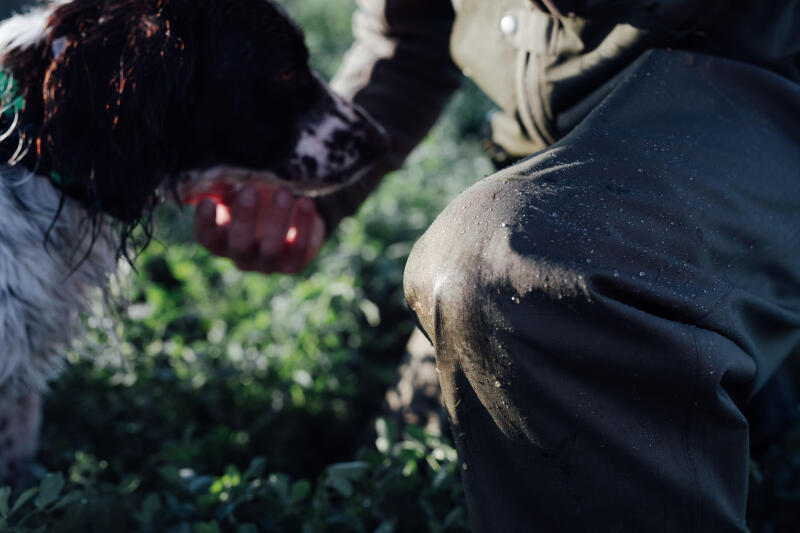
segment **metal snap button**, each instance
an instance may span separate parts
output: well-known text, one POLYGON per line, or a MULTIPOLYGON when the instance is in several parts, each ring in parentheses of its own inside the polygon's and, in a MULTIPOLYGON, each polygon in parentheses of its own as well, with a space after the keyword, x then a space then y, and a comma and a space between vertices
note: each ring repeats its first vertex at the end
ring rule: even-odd
POLYGON ((517 30, 518 26, 518 22, 516 18, 512 15, 504 15, 500 21, 500 28, 502 33, 508 36, 513 35, 517 30))

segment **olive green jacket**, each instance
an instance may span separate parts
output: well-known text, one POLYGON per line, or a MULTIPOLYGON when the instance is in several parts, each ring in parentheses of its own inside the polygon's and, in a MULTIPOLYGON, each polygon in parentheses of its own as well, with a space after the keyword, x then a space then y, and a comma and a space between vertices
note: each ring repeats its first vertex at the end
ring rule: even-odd
MULTIPOLYGON (((359 0, 353 23, 355 41, 332 85, 362 106, 388 130, 393 148, 382 170, 395 169, 432 126, 453 91, 459 86, 461 73, 472 78, 502 109, 492 120, 494 140, 513 155, 522 156, 539 151, 565 135, 607 95, 639 56, 650 48, 682 48, 756 64, 800 82, 800 0, 359 0)), ((331 229, 342 216, 352 213, 379 180, 380 171, 374 179, 320 205, 331 229)))

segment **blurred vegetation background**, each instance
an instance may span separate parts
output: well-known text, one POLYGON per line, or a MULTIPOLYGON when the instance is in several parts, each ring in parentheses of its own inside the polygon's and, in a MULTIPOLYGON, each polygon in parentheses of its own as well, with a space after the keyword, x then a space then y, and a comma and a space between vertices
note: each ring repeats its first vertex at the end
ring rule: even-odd
MULTIPOLYGON (((391 174, 355 218, 345 220, 317 260, 300 276, 265 276, 239 272, 229 261, 213 257, 191 240, 191 213, 167 206, 158 215, 157 238, 124 278, 130 306, 98 310, 88 321, 89 339, 68 357, 72 364, 47 397, 41 443, 31 487, 21 492, 0 487, 0 531, 104 532, 115 531, 199 533, 276 531, 323 532, 439 532, 468 530, 456 455, 448 441, 412 427, 400 434, 389 420, 375 419, 413 326, 402 302, 402 272, 412 244, 453 196, 492 171, 480 148, 480 138, 489 102, 467 81, 434 130, 412 156, 403 170, 391 174)), ((315 68, 330 78, 349 44, 353 0, 282 0, 304 29, 315 68)), ((753 465, 756 483, 785 489, 798 469, 783 468, 798 457, 774 455, 768 462, 753 465)), ((780 498, 759 499, 764 516, 783 516, 800 498, 787 489, 780 498)), ((752 524, 757 531, 791 531, 791 518, 752 524)), ((0 0, 0 15, 7 16, 21 1, 0 0)))

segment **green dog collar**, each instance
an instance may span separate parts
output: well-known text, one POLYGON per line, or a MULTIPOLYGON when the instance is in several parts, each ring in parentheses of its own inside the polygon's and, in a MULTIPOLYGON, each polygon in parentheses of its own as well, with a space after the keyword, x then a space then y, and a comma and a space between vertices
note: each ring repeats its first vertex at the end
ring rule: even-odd
MULTIPOLYGON (((4 68, 0 67, 0 114, 11 121, 13 123, 24 109, 25 105, 24 97, 20 92, 17 83, 12 74, 4 68)), ((53 183, 58 186, 64 186, 69 184, 70 180, 64 178, 58 171, 54 170, 47 174, 53 183)), ((6 135, 11 134, 10 129, 6 135)), ((11 128, 18 127, 13 125, 11 128)))

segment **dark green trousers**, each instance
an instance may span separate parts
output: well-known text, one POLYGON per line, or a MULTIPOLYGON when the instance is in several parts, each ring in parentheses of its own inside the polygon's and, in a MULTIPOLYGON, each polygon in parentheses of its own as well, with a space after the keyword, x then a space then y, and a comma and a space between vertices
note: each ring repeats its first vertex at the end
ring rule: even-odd
POLYGON ((748 478, 748 423, 740 409, 800 342, 800 87, 769 72, 736 62, 681 51, 651 51, 642 56, 606 99, 577 128, 550 149, 477 183, 449 205, 415 246, 405 271, 406 298, 435 349, 443 393, 460 459, 474 532, 560 531, 697 532, 744 531, 748 478))

